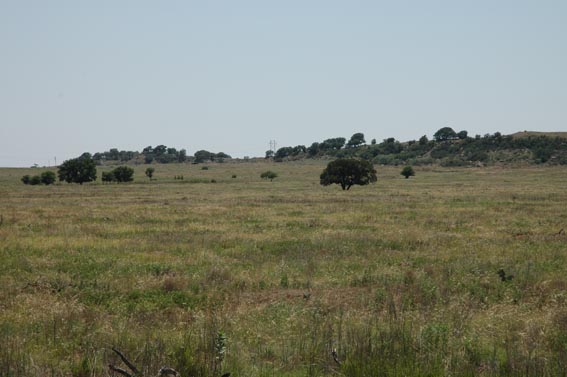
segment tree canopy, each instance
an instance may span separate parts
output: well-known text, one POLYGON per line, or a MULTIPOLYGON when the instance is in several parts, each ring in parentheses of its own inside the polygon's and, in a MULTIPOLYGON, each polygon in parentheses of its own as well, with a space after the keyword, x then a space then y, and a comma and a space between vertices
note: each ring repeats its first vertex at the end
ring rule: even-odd
POLYGON ((320 184, 324 186, 334 184, 339 184, 343 190, 349 190, 354 185, 365 185, 377 181, 376 171, 371 163, 365 160, 351 159, 336 159, 338 160, 331 161, 323 171, 320 177, 320 184))
POLYGON ((78 183, 82 185, 83 183, 88 182, 95 181, 97 177, 96 164, 94 160, 90 156, 90 154, 85 153, 81 157, 68 160, 59 166, 58 173, 59 180, 69 183, 78 183))
POLYGON ((365 143, 366 142, 363 133, 357 133, 353 134, 347 144, 348 147, 357 147, 365 143))
POLYGON ((448 127, 444 127, 440 129, 433 135, 435 140, 440 141, 452 140, 458 138, 457 134, 452 128, 448 127))

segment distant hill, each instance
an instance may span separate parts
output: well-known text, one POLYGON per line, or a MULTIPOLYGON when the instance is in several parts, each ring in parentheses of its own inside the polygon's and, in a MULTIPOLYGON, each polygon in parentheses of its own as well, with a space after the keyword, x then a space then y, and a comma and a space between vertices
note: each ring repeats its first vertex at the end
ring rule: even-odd
POLYGON ((419 165, 438 164, 444 166, 478 166, 498 164, 556 164, 567 165, 567 132, 520 132, 510 135, 503 135, 498 132, 491 134, 468 136, 467 131, 456 132, 447 126, 435 133, 433 140, 429 140, 425 135, 418 139, 402 142, 389 138, 379 143, 374 139, 367 145, 363 134, 359 133, 354 134, 349 141, 342 137, 327 139, 321 142, 314 142, 308 147, 301 145, 266 152, 266 158, 272 158, 276 161, 331 157, 344 158, 352 157, 369 160, 376 164, 391 165, 419 165))
POLYGON ((555 137, 567 139, 567 132, 548 132, 528 131, 524 131, 522 132, 518 132, 510 135, 511 137, 516 138, 536 137, 540 137, 542 136, 554 138, 555 137))

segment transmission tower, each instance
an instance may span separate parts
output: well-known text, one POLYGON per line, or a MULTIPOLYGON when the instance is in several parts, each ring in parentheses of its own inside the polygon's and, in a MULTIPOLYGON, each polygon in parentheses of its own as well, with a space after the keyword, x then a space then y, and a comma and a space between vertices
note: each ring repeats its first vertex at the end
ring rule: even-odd
POLYGON ((270 140, 269 144, 270 146, 270 150, 274 152, 274 153, 276 152, 277 144, 275 140, 270 140))

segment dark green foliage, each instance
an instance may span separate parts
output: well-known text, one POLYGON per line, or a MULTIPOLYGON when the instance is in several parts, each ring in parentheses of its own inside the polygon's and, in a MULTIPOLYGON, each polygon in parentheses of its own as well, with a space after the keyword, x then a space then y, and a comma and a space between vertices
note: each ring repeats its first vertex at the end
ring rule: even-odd
POLYGON ((462 140, 467 138, 468 136, 468 132, 466 130, 462 130, 464 131, 461 131, 457 133, 457 137, 462 140))
POLYGON ((215 157, 217 161, 224 159, 228 159, 232 157, 231 156, 223 152, 219 152, 215 154, 215 157))
POLYGON ((457 134, 456 133, 452 128, 448 127, 444 127, 440 129, 434 134, 434 139, 437 141, 441 141, 452 140, 457 138, 457 134))
POLYGON ((133 177, 134 171, 132 168, 125 166, 119 166, 112 171, 115 181, 119 183, 129 182, 133 181, 133 177))
POLYGON ((187 151, 185 149, 181 149, 178 153, 177 156, 178 162, 185 162, 187 159, 187 151))
POLYGON ((152 167, 148 167, 145 171, 145 175, 151 180, 152 180, 153 175, 155 171, 156 170, 152 167))
POLYGON ((31 185, 38 185, 42 183, 41 181, 41 177, 36 175, 31 177, 29 183, 31 185))
POLYGON ((275 158, 280 160, 291 155, 293 151, 293 148, 291 147, 284 147, 278 149, 275 154, 275 158))
POLYGON ((271 181, 279 176, 278 175, 276 172, 270 171, 266 171, 262 173, 261 173, 260 177, 263 179, 268 179, 271 181))
POLYGON ((224 159, 231 158, 231 156, 225 153, 221 152, 215 154, 215 153, 204 150, 200 150, 194 153, 194 162, 196 163, 200 163, 210 161, 224 162, 224 159))
POLYGON ((407 180, 410 176, 414 176, 415 174, 415 172, 412 166, 405 166, 402 170, 400 174, 406 178, 407 180))
POLYGON ((277 161, 281 161, 285 158, 287 157, 291 157, 302 156, 308 152, 308 148, 303 145, 298 145, 294 147, 284 147, 277 150, 274 156, 274 157, 277 161))
POLYGON ((365 143, 366 142, 363 133, 357 133, 353 134, 347 144, 347 147, 357 147, 365 143))
POLYGON ((132 168, 125 166, 119 166, 111 171, 102 173, 102 182, 116 182, 120 183, 133 181, 133 177, 134 171, 132 168))
POLYGON ((168 147, 164 145, 157 145, 156 147, 148 146, 144 148, 141 154, 144 156, 144 161, 147 165, 155 161, 160 163, 164 163, 185 162, 187 159, 187 152, 185 149, 177 150, 176 148, 168 147))
POLYGON ((319 143, 315 142, 308 148, 307 147, 307 152, 310 157, 314 157, 315 156, 319 153, 320 149, 320 147, 319 143))
POLYGON ((42 173, 40 177, 42 183, 46 185, 49 185, 55 183, 56 179, 56 175, 54 172, 50 171, 46 171, 42 173))
POLYGON ((342 137, 337 137, 339 138, 333 138, 324 140, 319 146, 320 150, 326 151, 331 150, 339 150, 345 145, 346 139, 342 137))
POLYGON ((56 180, 56 176, 54 172, 50 171, 45 171, 47 172, 44 172, 40 175, 32 176, 28 175, 24 175, 21 179, 22 183, 32 185, 36 185, 43 184, 48 185, 53 184, 56 180))
POLYGON ((129 161, 135 159, 141 153, 134 151, 126 151, 124 150, 120 151, 115 148, 113 148, 108 151, 100 153, 95 153, 92 158, 97 162, 110 161, 129 161))
POLYGON ((322 185, 339 184, 343 190, 349 190, 352 185, 365 185, 377 181, 376 172, 373 166, 369 161, 353 159, 338 159, 329 163, 320 176, 320 184, 322 185))
POLYGON ((106 183, 115 181, 115 177, 114 176, 113 171, 108 171, 110 172, 102 172, 102 182, 106 182, 106 183))
POLYGON ((265 152, 265 157, 266 159, 273 158, 274 156, 274 152, 273 150, 269 150, 265 152))
POLYGON ((210 161, 214 160, 214 154, 205 150, 200 150, 196 152, 195 152, 194 156, 195 160, 194 161, 198 163, 201 163, 206 161, 210 161))
POLYGON ((58 171, 59 180, 69 183, 78 183, 82 185, 83 183, 88 182, 95 181, 97 177, 96 165, 94 160, 85 154, 81 157, 65 161, 59 168, 58 171))

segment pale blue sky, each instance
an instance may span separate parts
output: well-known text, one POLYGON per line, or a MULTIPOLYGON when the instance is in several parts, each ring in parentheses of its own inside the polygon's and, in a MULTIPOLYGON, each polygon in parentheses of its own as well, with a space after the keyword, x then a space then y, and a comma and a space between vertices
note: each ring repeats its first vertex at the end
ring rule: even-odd
POLYGON ((567 0, 373 1, 296 0, 274 1, 162 1, 0 0, 0 166, 26 166, 75 157, 85 151, 96 152, 113 148, 139 150, 148 145, 163 144, 193 153, 198 149, 223 151, 234 156, 263 156, 272 138, 281 146, 295 145, 363 132, 368 140, 392 137, 403 141, 431 135, 445 125, 474 134, 528 130, 567 131, 567 0))

